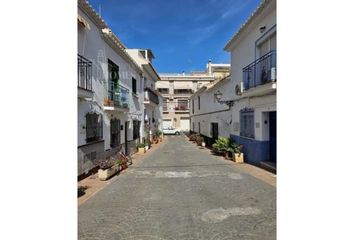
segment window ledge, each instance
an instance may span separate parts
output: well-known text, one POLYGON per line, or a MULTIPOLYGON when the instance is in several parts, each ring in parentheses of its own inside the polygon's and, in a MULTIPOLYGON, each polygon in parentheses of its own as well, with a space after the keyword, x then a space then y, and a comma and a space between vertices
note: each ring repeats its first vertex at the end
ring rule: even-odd
POLYGON ((244 136, 239 135, 241 136, 238 137, 250 140, 255 140, 254 136, 253 138, 244 136))
POLYGON ((133 96, 137 98, 139 98, 139 95, 136 93, 132 93, 133 96))

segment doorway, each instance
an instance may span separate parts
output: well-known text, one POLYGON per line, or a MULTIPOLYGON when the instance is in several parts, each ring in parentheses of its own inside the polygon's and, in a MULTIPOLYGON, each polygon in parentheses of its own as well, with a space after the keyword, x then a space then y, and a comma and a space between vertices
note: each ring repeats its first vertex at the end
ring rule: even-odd
POLYGON ((269 159, 270 157, 269 161, 275 163, 276 163, 276 111, 272 112, 269 112, 269 159))
POLYGON ((218 123, 211 123, 211 135, 214 141, 218 139, 218 123))
POLYGON ((120 120, 115 118, 110 120, 110 140, 111 140, 110 144, 111 148, 114 148, 119 146, 120 144, 120 120))
POLYGON ((128 140, 128 135, 129 121, 127 121, 125 122, 124 131, 125 147, 125 154, 128 155, 129 155, 128 140))

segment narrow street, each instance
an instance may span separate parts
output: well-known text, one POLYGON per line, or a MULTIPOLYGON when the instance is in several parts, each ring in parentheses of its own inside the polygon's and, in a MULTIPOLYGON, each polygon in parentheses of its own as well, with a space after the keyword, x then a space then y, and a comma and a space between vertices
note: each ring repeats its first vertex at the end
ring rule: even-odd
POLYGON ((276 188, 253 177, 237 168, 233 162, 221 160, 189 142, 184 135, 179 136, 168 136, 164 145, 145 159, 139 164, 132 166, 108 186, 80 206, 78 210, 78 229, 79 239, 84 240, 98 239, 103 240, 121 239, 142 240, 155 240, 162 239, 171 240, 194 239, 230 239, 265 240, 276 239, 276 188))

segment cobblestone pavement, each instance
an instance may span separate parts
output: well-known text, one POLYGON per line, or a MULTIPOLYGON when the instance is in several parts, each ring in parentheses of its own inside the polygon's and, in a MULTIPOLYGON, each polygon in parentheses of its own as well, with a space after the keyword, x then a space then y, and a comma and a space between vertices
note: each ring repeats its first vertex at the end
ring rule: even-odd
POLYGON ((146 240, 191 240, 195 239, 216 240, 229 240, 233 239, 248 240, 265 240, 276 239, 276 188, 265 183, 237 169, 233 162, 221 160, 201 150, 194 144, 188 142, 184 136, 169 136, 166 144, 139 164, 132 167, 113 182, 79 207, 78 212, 78 234, 80 240, 109 240, 113 239, 146 240))

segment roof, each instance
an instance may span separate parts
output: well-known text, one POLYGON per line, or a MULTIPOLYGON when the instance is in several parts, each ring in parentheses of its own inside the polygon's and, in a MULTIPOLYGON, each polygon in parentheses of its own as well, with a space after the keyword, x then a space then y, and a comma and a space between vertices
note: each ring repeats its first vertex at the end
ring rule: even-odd
POLYGON ((156 80, 161 80, 159 75, 156 71, 151 63, 147 63, 149 64, 142 64, 143 68, 145 68, 148 72, 150 75, 156 75, 154 76, 158 79, 156 80))
POLYGON ((224 50, 228 51, 229 50, 231 45, 241 34, 252 21, 256 16, 258 16, 261 11, 266 5, 272 1, 273 0, 262 0, 260 4, 258 6, 248 18, 241 26, 239 29, 232 37, 227 43, 224 48, 224 50))
POLYGON ((86 13, 89 18, 96 24, 99 29, 101 29, 103 38, 109 43, 111 47, 117 51, 119 51, 126 61, 130 62, 137 69, 139 73, 143 73, 141 68, 130 56, 126 51, 126 47, 120 40, 112 31, 104 21, 89 3, 85 0, 78 0, 78 5, 81 10, 86 13))
POLYGON ((78 4, 79 8, 84 11, 97 26, 102 29, 104 28, 108 28, 108 27, 104 21, 100 16, 88 2, 89 1, 83 0, 78 0, 78 4))
POLYGON ((231 75, 227 75, 226 77, 219 79, 207 84, 205 84, 200 88, 193 94, 190 96, 190 100, 191 99, 195 96, 205 91, 209 91, 215 88, 216 87, 220 86, 220 84, 225 83, 227 81, 231 79, 231 75))

